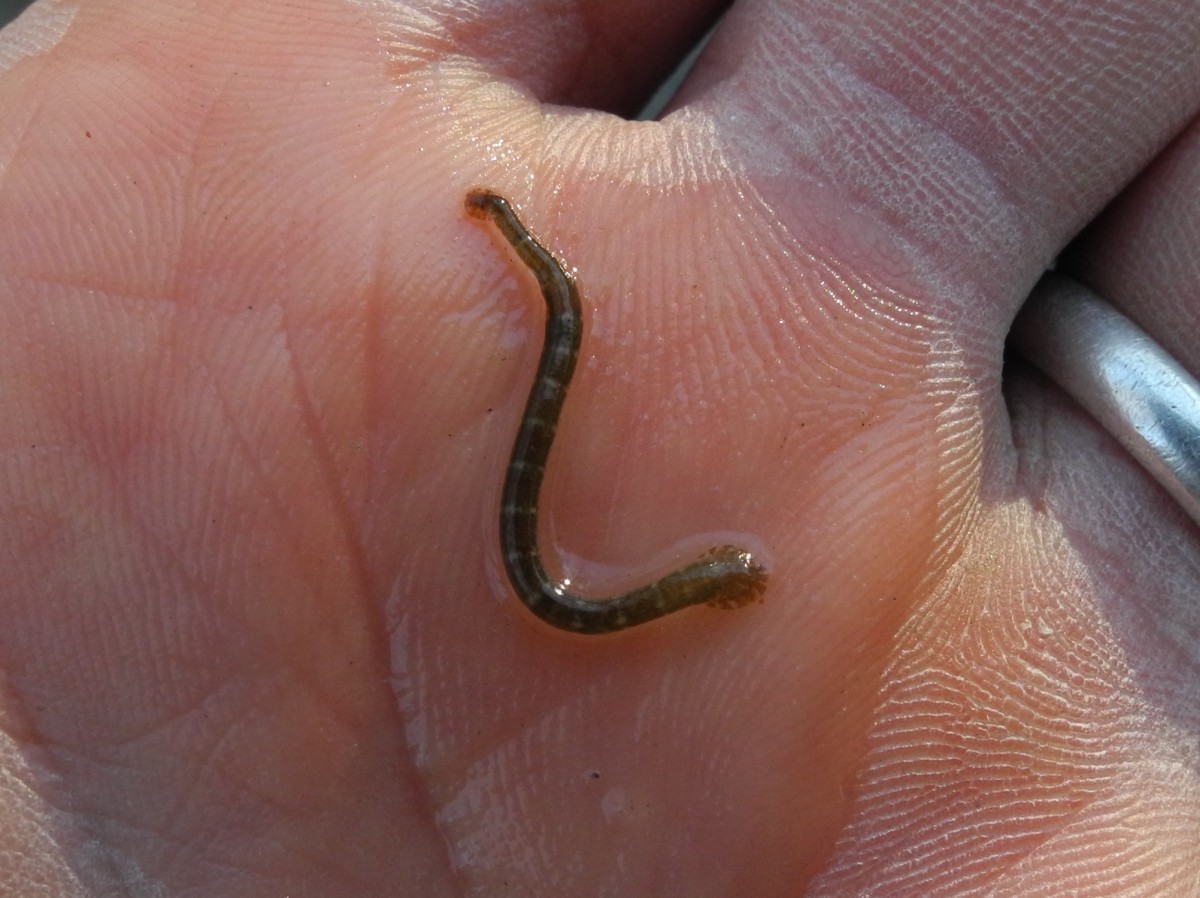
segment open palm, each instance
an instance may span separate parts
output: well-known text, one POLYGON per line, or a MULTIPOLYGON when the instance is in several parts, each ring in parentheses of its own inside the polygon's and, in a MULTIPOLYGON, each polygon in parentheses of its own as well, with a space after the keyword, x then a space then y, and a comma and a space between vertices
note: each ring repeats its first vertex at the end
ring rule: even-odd
POLYGON ((1121 201, 1070 251, 1070 264, 1197 370, 1199 154, 1186 134, 1127 190, 1200 106, 1200 7, 1182 0, 936 2, 744 0, 732 8, 668 116, 654 123, 623 119, 718 11, 718 3, 488 2, 43 0, 0 38, 0 415, 5 440, 0 468, 0 885, 13 895, 423 896, 1193 895, 1200 880, 1200 587, 1196 530, 1113 441, 1035 374, 1002 363, 1006 328, 1038 274, 1123 189, 1121 201), (766 552, 771 576, 762 603, 726 612, 700 607, 603 638, 558 633, 526 613, 505 582, 495 533, 501 480, 541 340, 542 303, 501 245, 462 210, 467 190, 496 188, 577 276, 587 303, 585 343, 542 493, 543 545, 556 570, 591 595, 612 594, 730 534, 766 552))

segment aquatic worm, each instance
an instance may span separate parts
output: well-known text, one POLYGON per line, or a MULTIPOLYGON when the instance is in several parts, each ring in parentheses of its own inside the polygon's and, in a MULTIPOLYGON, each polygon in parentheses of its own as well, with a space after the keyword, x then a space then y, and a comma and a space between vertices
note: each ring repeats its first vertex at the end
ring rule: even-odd
POLYGON ((634 590, 608 599, 587 599, 547 576, 538 547, 538 503, 546 464, 581 345, 583 328, 582 303, 575 280, 559 261, 524 227, 510 201, 489 190, 473 190, 466 195, 466 211, 474 218, 489 219, 536 278, 547 306, 544 340, 535 378, 517 431, 502 492, 499 526, 501 548, 507 575, 518 597, 537 616, 556 627, 582 634, 603 634, 638 625, 699 603, 722 608, 735 608, 759 597, 766 586, 766 570, 750 552, 729 544, 712 548, 694 562, 634 590))

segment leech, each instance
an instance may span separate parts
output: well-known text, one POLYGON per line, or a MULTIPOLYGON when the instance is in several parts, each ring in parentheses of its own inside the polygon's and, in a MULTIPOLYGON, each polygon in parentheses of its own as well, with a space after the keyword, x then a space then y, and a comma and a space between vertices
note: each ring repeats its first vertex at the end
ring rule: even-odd
POLYGON ((750 552, 729 544, 710 549, 694 562, 649 584, 612 598, 592 600, 577 594, 547 575, 538 547, 538 503, 545 467, 568 387, 576 365, 582 337, 582 305, 575 281, 555 257, 527 231, 507 199, 485 189, 468 192, 465 209, 472 217, 490 220, 537 279, 547 306, 544 341, 537 370, 515 440, 502 493, 500 519, 500 543, 506 572, 518 597, 537 616, 556 627, 583 634, 603 634, 631 627, 697 604, 733 609, 758 598, 766 587, 766 571, 750 552))

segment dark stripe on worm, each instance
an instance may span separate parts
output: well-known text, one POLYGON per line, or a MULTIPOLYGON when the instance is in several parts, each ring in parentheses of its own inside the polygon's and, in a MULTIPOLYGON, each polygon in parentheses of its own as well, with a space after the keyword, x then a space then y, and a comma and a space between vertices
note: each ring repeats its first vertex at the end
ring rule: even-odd
POLYGON ((750 552, 729 544, 712 548, 695 561, 645 586, 611 598, 593 600, 575 593, 549 577, 543 565, 537 539, 538 502, 548 454, 581 346, 583 328, 581 299, 574 279, 561 263, 526 229, 509 200, 489 190, 473 190, 466 195, 465 207, 471 217, 490 220, 538 282, 547 307, 544 339, 538 367, 512 450, 502 493, 499 527, 502 557, 510 583, 520 600, 543 621, 565 630, 583 634, 602 634, 628 628, 700 603, 722 608, 735 608, 760 597, 766 586, 766 570, 750 552))

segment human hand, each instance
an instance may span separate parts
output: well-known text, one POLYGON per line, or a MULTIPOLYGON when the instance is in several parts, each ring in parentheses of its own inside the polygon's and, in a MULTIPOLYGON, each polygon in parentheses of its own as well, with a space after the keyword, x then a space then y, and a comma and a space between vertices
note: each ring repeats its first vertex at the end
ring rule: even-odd
MULTIPOLYGON (((542 101, 630 111, 714 12, 714 4, 525 3, 93 2, 43 3, 4 37, 0 415, 7 437, 0 485, 3 850, 10 894, 417 895, 815 895, 1192 894, 1197 876, 1197 553, 1194 527, 1105 435, 1039 378, 1018 370, 1001 397, 1003 338, 1016 308, 1051 258, 1190 120, 1200 99, 1199 10, 1183 3, 738 3, 665 121, 642 124, 542 101), (774 560, 763 604, 728 612, 700 608, 591 641, 549 630, 521 609, 503 582, 495 533, 500 482, 541 336, 541 302, 492 237, 463 215, 464 192, 482 184, 512 197, 535 232, 576 269, 590 306, 583 358, 550 462, 544 542, 591 594, 698 533, 753 534, 774 560)), ((1193 367, 1195 156, 1185 145, 1153 169, 1074 256, 1079 270, 1193 367)))

